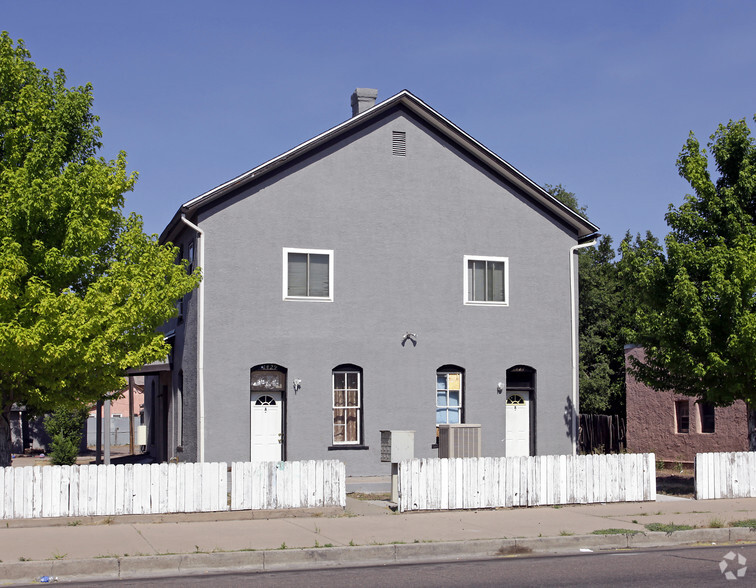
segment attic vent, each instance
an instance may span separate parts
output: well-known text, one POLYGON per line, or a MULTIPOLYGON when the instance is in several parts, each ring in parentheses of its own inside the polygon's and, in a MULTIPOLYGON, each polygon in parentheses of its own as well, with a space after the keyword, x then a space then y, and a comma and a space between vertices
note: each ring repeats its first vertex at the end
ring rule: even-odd
POLYGON ((392 152, 394 156, 400 156, 402 157, 406 156, 406 132, 402 131, 393 131, 392 142, 392 152))

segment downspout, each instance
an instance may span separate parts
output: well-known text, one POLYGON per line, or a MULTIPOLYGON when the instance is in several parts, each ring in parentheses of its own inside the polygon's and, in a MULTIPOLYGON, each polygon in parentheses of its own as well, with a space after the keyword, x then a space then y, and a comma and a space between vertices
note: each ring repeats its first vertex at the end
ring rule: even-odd
POLYGON ((571 319, 572 362, 572 454, 577 455, 578 420, 578 343, 576 297, 575 262, 575 252, 579 249, 589 247, 596 244, 598 236, 594 236, 591 240, 575 245, 570 248, 570 297, 571 319))
POLYGON ((188 220, 182 212, 181 221, 197 233, 199 260, 197 265, 203 268, 203 276, 198 288, 198 310, 197 319, 198 325, 197 330, 198 334, 197 339, 197 388, 199 423, 198 448, 198 462, 204 462, 205 437, 204 382, 204 271, 205 267, 204 256, 204 233, 202 229, 188 220))

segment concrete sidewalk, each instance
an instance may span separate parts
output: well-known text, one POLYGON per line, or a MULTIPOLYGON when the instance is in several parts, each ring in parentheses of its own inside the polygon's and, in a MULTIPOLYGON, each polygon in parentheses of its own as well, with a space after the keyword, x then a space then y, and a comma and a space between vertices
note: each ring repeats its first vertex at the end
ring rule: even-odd
POLYGON ((565 552, 704 543, 756 542, 756 532, 747 527, 728 528, 731 522, 756 519, 756 499, 714 500, 660 500, 655 502, 396 514, 386 501, 364 501, 348 497, 346 509, 293 510, 266 512, 237 512, 5 521, 8 527, 0 529, 0 584, 32 582, 42 576, 57 576, 60 581, 185 574, 227 570, 272 570, 281 568, 381 564, 411 561, 451 560, 502 556, 534 552, 565 552), (643 526, 653 522, 695 526, 691 531, 651 532, 643 526), (625 529, 639 534, 591 534, 605 529, 625 529))

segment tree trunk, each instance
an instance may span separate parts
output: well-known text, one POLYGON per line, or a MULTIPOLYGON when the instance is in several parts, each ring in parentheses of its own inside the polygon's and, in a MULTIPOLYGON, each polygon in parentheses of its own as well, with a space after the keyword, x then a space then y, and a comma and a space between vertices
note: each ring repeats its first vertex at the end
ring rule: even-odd
POLYGON ((10 417, 9 412, 3 411, 0 415, 0 467, 10 467, 12 463, 11 457, 12 453, 10 417))

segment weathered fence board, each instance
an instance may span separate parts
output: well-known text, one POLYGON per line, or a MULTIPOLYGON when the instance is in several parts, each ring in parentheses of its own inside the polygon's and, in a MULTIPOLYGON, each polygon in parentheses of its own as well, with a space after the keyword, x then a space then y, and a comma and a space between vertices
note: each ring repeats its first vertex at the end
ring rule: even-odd
POLYGON ((346 503, 346 474, 343 462, 332 460, 317 461, 310 460, 297 462, 232 462, 231 510, 268 509, 339 506, 344 507, 346 503))
POLYGON ((656 500, 655 454, 621 454, 617 455, 550 456, 483 458, 417 459, 400 462, 398 481, 400 511, 419 510, 441 510, 604 502, 656 500))
POLYGON ((756 497, 756 452, 724 452, 720 453, 700 453, 695 456, 695 486, 697 499, 739 498, 756 497))
POLYGON ((137 514, 227 510, 226 479, 227 465, 220 463, 202 464, 150 464, 59 466, 37 466, 18 468, 0 468, 0 518, 34 518, 68 516, 137 514), (204 498, 201 502, 191 502, 189 510, 179 510, 177 496, 185 496, 187 490, 182 481, 186 483, 204 498))

